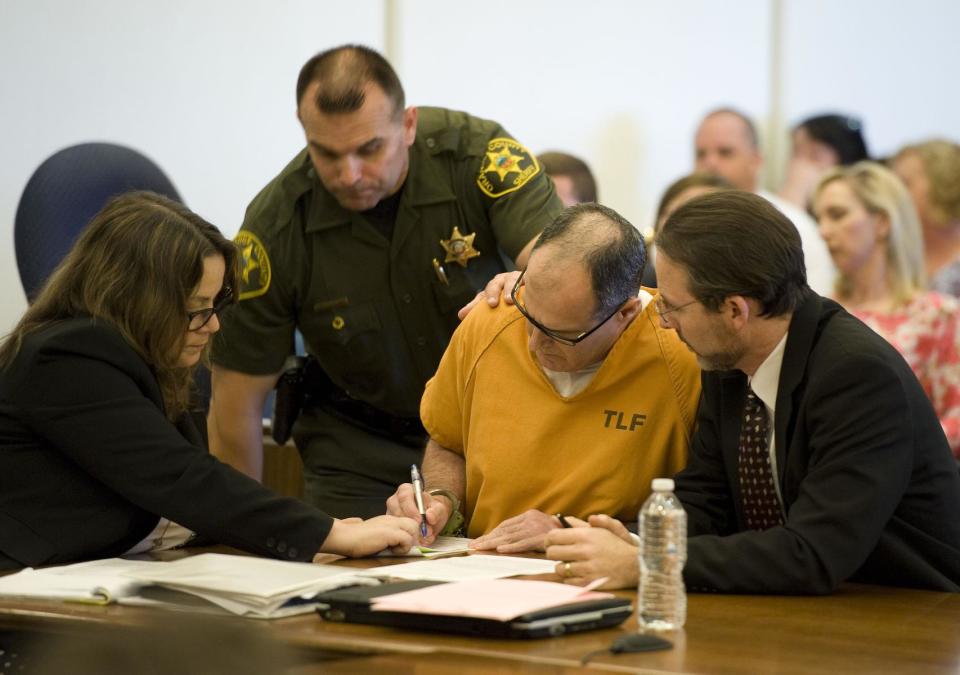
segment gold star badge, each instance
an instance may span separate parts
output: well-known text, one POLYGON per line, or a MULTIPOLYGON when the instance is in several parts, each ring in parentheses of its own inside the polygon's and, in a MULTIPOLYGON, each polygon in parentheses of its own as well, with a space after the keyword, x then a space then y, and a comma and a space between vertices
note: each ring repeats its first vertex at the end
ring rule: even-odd
POLYGON ((457 226, 454 226, 450 239, 441 239, 440 243, 446 252, 446 256, 444 262, 456 262, 465 268, 469 259, 480 256, 480 252, 474 248, 473 243, 477 233, 471 233, 465 236, 461 234, 457 226))
POLYGON ((503 147, 495 152, 486 152, 488 162, 486 166, 483 170, 485 173, 490 172, 496 173, 502 182, 508 174, 513 172, 520 173, 521 171, 519 164, 522 156, 511 154, 509 147, 503 147))

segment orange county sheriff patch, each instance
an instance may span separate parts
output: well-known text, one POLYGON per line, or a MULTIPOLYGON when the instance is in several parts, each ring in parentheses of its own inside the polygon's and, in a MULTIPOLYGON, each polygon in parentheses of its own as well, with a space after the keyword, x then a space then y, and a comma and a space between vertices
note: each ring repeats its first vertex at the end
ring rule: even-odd
POLYGON ((489 142, 477 181, 478 186, 488 196, 496 198, 519 189, 540 171, 540 167, 535 157, 521 144, 511 138, 495 138, 489 142))
POLYGON ((236 235, 234 241, 241 254, 241 291, 238 299, 242 300, 257 297, 266 293, 270 285, 272 274, 271 264, 266 250, 262 243, 253 233, 242 230, 236 235))

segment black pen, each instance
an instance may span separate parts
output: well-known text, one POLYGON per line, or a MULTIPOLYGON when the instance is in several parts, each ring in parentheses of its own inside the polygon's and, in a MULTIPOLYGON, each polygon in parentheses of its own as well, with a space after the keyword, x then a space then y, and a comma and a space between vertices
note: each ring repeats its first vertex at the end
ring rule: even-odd
POLYGON ((560 522, 564 528, 571 528, 572 526, 566 519, 562 513, 558 513, 554 515, 560 522))
POLYGON ((419 471, 414 463, 410 468, 411 474, 411 480, 414 490, 414 495, 416 503, 421 519, 420 530, 423 537, 427 536, 427 522, 423 498, 422 483, 419 471))

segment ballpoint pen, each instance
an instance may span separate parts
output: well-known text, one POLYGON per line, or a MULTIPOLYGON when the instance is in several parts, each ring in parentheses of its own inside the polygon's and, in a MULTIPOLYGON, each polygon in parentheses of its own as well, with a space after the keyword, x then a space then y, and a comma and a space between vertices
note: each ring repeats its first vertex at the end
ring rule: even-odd
POLYGON ((420 527, 421 535, 426 538, 427 532, 427 522, 423 498, 422 482, 418 469, 414 463, 410 468, 411 476, 411 480, 414 490, 414 496, 421 520, 420 527))
POLYGON ((560 522, 563 528, 570 528, 572 527, 565 517, 562 513, 558 513, 554 515, 560 522))
POLYGON ((449 286, 449 280, 444 268, 437 258, 433 258, 432 263, 435 273, 439 281, 445 285, 449 286))

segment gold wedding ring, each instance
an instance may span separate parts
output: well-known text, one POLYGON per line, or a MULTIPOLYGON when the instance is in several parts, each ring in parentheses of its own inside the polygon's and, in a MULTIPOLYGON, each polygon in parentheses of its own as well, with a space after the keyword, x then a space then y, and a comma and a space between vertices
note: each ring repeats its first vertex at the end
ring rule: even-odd
POLYGON ((564 577, 568 577, 572 576, 571 567, 571 563, 569 562, 565 562, 562 569, 563 569, 563 575, 564 577))

